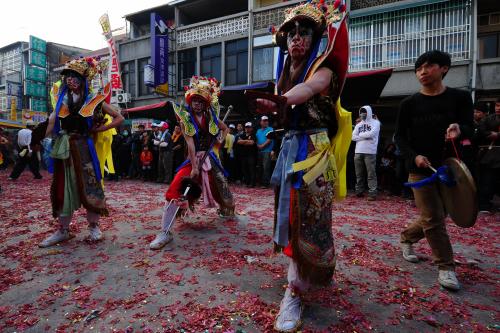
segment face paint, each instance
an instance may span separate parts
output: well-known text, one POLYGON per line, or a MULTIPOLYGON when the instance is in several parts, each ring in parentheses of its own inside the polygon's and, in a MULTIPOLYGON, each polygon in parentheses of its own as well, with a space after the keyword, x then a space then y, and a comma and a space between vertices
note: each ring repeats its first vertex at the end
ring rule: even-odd
POLYGON ((299 22, 296 21, 293 29, 288 32, 287 37, 287 42, 289 54, 294 58, 301 58, 305 56, 310 49, 312 41, 313 33, 313 29, 309 27, 301 26, 299 22))
POLYGON ((297 21, 296 24, 295 28, 288 32, 287 36, 287 40, 289 44, 293 38, 298 34, 300 38, 305 38, 309 37, 312 38, 313 32, 312 28, 308 27, 303 27, 299 25, 297 21))
POLYGON ((205 100, 202 99, 202 98, 195 96, 192 99, 191 104, 192 110, 196 113, 201 113, 205 108, 205 100))
POLYGON ((76 74, 70 72, 66 77, 66 83, 70 90, 75 91, 79 90, 80 86, 81 86, 82 82, 81 78, 76 74))
POLYGON ((362 120, 366 120, 367 118, 367 113, 360 113, 360 117, 362 120))

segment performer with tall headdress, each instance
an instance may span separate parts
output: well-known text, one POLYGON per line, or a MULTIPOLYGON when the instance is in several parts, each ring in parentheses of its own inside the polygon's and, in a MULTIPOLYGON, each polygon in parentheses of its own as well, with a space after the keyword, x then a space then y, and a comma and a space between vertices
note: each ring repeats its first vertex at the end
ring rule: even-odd
POLYGON ((300 326, 302 309, 301 294, 306 293, 310 286, 322 286, 330 284, 335 268, 335 254, 331 211, 333 200, 344 198, 346 193, 345 174, 346 157, 351 138, 351 115, 341 107, 339 98, 347 71, 349 46, 344 4, 340 1, 333 3, 322 1, 311 1, 286 10, 284 23, 275 32, 276 42, 280 48, 280 57, 278 61, 278 95, 265 96, 254 92, 246 92, 251 97, 257 97, 257 111, 261 113, 277 112, 286 132, 271 182, 276 187, 274 241, 277 250, 281 249, 290 259, 288 274, 288 284, 275 324, 275 329, 284 332, 293 332, 300 326), (318 56, 318 51, 325 29, 328 33, 328 44, 324 53, 318 56))
POLYGON ((124 119, 119 112, 105 102, 110 92, 109 84, 99 93, 91 92, 90 85, 92 79, 103 71, 105 64, 94 58, 79 58, 66 63, 65 67, 61 73, 62 80, 54 84, 51 93, 54 109, 46 125, 45 136, 53 135, 54 139, 51 153, 53 174, 51 189, 51 197, 53 216, 59 219, 59 227, 57 231, 40 243, 39 247, 48 247, 71 238, 69 227, 73 213, 82 206, 87 210, 87 217, 90 233, 90 239, 96 241, 102 239, 102 233, 99 228, 99 217, 108 215, 103 188, 101 164, 96 139, 102 138, 104 133, 119 126, 124 119))
POLYGON ((174 238, 169 230, 177 214, 181 214, 187 207, 187 202, 192 207, 202 192, 205 206, 214 207, 219 206, 219 216, 234 216, 234 201, 227 182, 226 173, 221 164, 218 154, 217 147, 223 142, 229 130, 222 120, 218 119, 220 108, 218 98, 220 91, 219 83, 213 78, 207 78, 194 76, 191 80, 189 87, 185 87, 186 91, 185 95, 186 105, 178 106, 174 104, 174 109, 181 126, 181 130, 186 142, 188 150, 187 160, 179 167, 173 181, 166 193, 166 203, 162 218, 162 230, 156 237, 150 245, 150 249, 160 249, 174 238))

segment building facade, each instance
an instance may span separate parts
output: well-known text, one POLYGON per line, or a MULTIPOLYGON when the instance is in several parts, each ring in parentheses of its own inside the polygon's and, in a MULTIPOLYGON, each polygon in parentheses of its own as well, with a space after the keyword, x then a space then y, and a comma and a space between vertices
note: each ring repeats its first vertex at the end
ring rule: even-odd
MULTIPOLYGON (((421 53, 433 49, 446 50, 452 57, 452 67, 445 81, 448 86, 469 90, 476 100, 491 100, 500 94, 500 47, 499 2, 495 0, 352 0, 347 2, 350 15, 349 23, 351 50, 349 72, 356 72, 384 68, 393 68, 394 72, 382 93, 380 101, 375 107, 388 131, 392 131, 399 102, 405 97, 417 91, 419 86, 414 74, 414 62, 421 53)), ((131 107, 163 102, 165 98, 154 94, 143 82, 143 68, 150 60, 149 17, 151 12, 159 13, 170 25, 169 64, 169 100, 182 100, 183 89, 192 75, 213 76, 220 80, 225 88, 275 80, 277 50, 268 31, 270 26, 277 26, 283 21, 285 8, 296 5, 300 1, 260 0, 234 0, 230 2, 222 0, 175 0, 166 5, 131 14, 126 16, 129 40, 119 45, 119 54, 126 91, 130 92, 132 98, 131 107)))
POLYGON ((24 42, 16 42, 0 48, 0 118, 5 119, 11 118, 12 103, 15 104, 14 109, 19 110, 22 108, 23 98, 22 92, 23 74, 22 75, 26 62, 25 55, 23 51, 28 48, 28 43, 24 42))
POLYGON ((185 0, 175 0, 166 5, 131 14, 126 16, 129 40, 119 44, 119 54, 125 90, 131 94, 132 100, 129 107, 136 107, 165 101, 165 98, 155 94, 143 83, 143 68, 150 60, 149 17, 152 11, 158 13, 169 25, 169 90, 168 99, 178 101, 182 99, 185 86, 193 75, 199 75, 215 77, 226 87, 232 87, 274 80, 277 60, 277 48, 272 45, 272 38, 269 32, 270 25, 279 25, 284 19, 283 10, 300 2, 296 1, 283 2, 279 0, 235 0, 230 2, 222 0, 199 1, 185 0))
POLYGON ((52 83, 58 80, 58 72, 54 70, 66 61, 75 56, 89 52, 89 50, 71 46, 51 42, 43 43, 44 52, 39 52, 30 47, 30 43, 19 41, 0 48, 0 119, 5 119, 21 121, 22 117, 22 110, 40 111, 48 114, 51 110, 49 95, 49 91, 52 83), (16 112, 12 112, 15 108, 16 112))
POLYGON ((500 21, 499 17, 500 3, 495 0, 419 0, 409 1, 381 0, 375 1, 351 0, 351 15, 349 24, 351 48, 350 71, 359 71, 382 68, 394 68, 394 72, 383 91, 380 100, 375 109, 383 123, 387 136, 393 131, 398 105, 403 98, 418 91, 420 86, 414 75, 414 64, 419 55, 426 51, 436 49, 448 52, 452 59, 452 66, 444 82, 448 86, 470 91, 475 101, 486 101, 492 109, 494 99, 500 95, 500 72, 499 41, 500 21))

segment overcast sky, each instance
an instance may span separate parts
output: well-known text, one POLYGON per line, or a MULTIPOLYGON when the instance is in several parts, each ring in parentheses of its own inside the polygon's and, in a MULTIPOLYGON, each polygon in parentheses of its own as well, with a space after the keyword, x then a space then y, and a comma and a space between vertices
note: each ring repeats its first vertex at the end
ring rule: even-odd
POLYGON ((0 35, 0 48, 16 41, 29 41, 30 34, 50 42, 54 42, 93 50, 106 47, 106 43, 102 35, 102 30, 98 20, 102 14, 108 13, 112 30, 125 26, 124 15, 167 3, 170 0, 69 0, 65 1, 55 0, 9 0, 3 2, 3 7, 0 11, 0 25, 2 33, 0 35))

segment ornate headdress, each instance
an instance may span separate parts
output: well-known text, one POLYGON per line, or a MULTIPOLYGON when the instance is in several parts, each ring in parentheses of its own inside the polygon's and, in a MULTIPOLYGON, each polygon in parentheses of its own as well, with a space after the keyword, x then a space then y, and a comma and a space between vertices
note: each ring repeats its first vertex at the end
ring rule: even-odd
POLYGON ((321 0, 313 0, 293 7, 285 9, 285 19, 284 21, 277 30, 273 27, 269 28, 274 35, 276 44, 285 51, 287 47, 287 33, 291 28, 293 23, 300 20, 307 20, 313 24, 313 29, 315 33, 321 35, 324 31, 327 25, 340 21, 342 19, 345 6, 342 0, 329 1, 321 0))
POLYGON ((65 75, 69 71, 73 71, 79 74, 83 77, 90 81, 93 79, 95 75, 100 74, 106 69, 108 64, 107 61, 102 61, 98 58, 90 57, 83 57, 66 62, 65 66, 60 75, 65 75))
POLYGON ((191 104, 192 97, 196 95, 202 97, 206 101, 208 105, 212 104, 218 97, 220 94, 220 83, 214 78, 209 78, 203 77, 193 76, 190 81, 190 85, 183 88, 186 90, 185 97, 187 104, 191 104))

